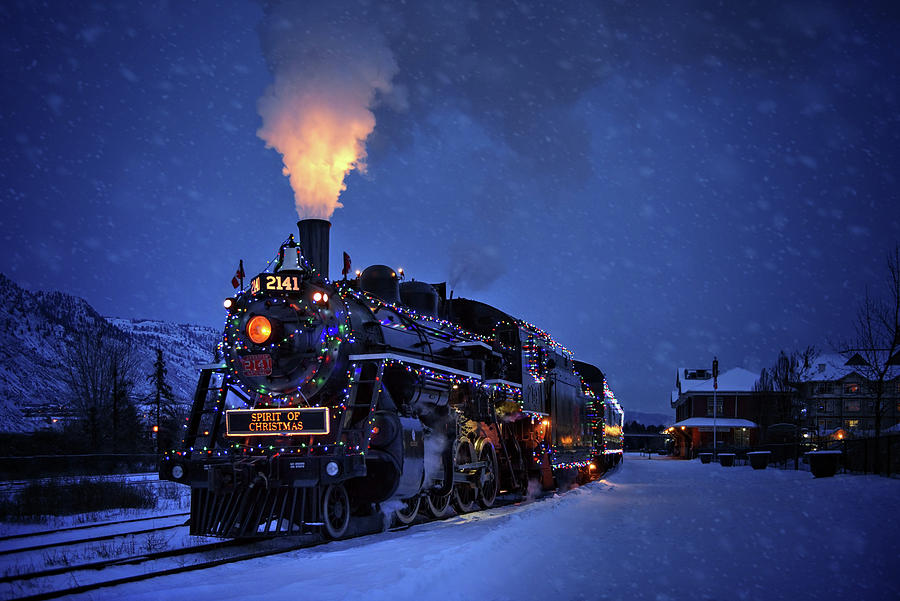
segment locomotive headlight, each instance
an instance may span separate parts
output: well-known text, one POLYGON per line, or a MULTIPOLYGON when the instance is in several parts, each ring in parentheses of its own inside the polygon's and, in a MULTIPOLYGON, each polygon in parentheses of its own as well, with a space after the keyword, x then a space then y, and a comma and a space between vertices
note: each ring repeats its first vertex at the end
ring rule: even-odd
POLYGON ((339 466, 335 461, 331 461, 326 464, 326 473, 332 477, 337 476, 340 470, 339 466))
POLYGON ((321 302, 323 297, 322 293, 317 291, 313 295, 313 299, 315 303, 321 302))
POLYGON ((226 298, 223 303, 224 308, 229 309, 233 306, 235 298, 226 298))
POLYGON ((177 480, 181 479, 184 475, 184 469, 179 463, 172 467, 171 473, 172 477, 177 480))
POLYGON ((272 333, 272 326, 270 322, 265 316, 257 315, 250 319, 247 325, 247 334, 251 341, 256 344, 263 344, 269 339, 272 333))

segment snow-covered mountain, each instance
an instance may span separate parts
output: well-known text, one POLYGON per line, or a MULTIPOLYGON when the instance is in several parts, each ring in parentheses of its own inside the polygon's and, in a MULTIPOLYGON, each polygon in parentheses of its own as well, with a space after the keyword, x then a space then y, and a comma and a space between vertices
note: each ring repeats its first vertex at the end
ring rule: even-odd
POLYGON ((626 422, 635 421, 645 426, 654 425, 652 426, 662 425, 669 426, 674 423, 674 415, 670 415, 659 413, 647 413, 635 411, 628 411, 626 406, 626 413, 625 418, 626 422))
POLYGON ((150 393, 149 377, 156 357, 156 348, 162 348, 168 372, 168 381, 177 399, 184 403, 190 403, 196 385, 197 371, 194 366, 211 362, 221 334, 213 328, 188 324, 174 324, 166 322, 102 317, 83 299, 60 292, 30 292, 0 273, 0 431, 18 431, 32 429, 36 424, 26 416, 51 411, 50 407, 65 408, 67 396, 60 359, 60 349, 77 330, 91 327, 104 321, 120 332, 138 354, 138 373, 145 375, 137 379, 135 392, 140 397, 150 393))

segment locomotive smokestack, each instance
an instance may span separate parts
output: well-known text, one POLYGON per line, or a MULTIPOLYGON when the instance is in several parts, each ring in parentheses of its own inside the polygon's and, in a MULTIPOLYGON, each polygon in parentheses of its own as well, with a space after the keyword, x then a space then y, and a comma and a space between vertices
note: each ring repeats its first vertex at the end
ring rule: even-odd
POLYGON ((304 219, 297 222, 300 244, 304 256, 312 268, 315 274, 325 278, 329 278, 329 238, 331 222, 321 219, 304 219))

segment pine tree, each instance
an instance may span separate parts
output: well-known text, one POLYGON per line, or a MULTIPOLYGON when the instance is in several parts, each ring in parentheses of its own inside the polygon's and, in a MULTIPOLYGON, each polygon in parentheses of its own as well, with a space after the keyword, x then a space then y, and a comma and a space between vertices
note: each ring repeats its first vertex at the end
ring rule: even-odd
POLYGON ((149 378, 152 385, 155 405, 157 433, 157 442, 156 449, 159 454, 164 447, 170 447, 174 437, 174 431, 177 425, 178 411, 173 392, 167 381, 167 370, 162 349, 157 347, 156 352, 157 357, 153 365, 154 369, 149 378))

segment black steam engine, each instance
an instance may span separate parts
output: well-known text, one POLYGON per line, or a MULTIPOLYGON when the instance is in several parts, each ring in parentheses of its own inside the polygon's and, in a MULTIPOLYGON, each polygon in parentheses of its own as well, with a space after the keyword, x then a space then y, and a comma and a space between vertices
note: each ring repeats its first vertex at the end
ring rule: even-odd
POLYGON ((253 278, 248 288, 227 301, 228 313, 222 346, 223 362, 202 369, 181 449, 165 454, 159 477, 191 486, 191 534, 245 537, 319 532, 338 539, 381 510, 400 523, 412 522, 420 508, 435 518, 493 505, 499 493, 522 495, 566 481, 590 480, 621 460, 623 413, 597 367, 574 361, 570 353, 538 329, 479 301, 445 298, 445 286, 403 281, 396 271, 381 264, 367 268, 354 280, 328 281, 328 221, 306 219, 298 223, 300 244, 291 237, 281 248, 274 268, 253 278))

